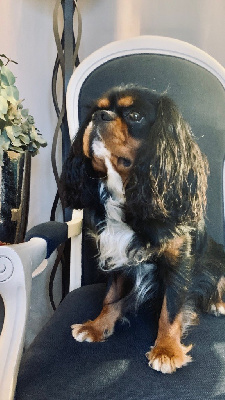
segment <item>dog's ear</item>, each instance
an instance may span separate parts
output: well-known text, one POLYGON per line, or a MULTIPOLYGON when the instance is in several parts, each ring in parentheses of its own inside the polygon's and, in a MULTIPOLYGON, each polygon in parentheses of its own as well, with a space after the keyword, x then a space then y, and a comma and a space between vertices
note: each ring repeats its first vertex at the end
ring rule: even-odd
POLYGON ((71 147, 69 155, 65 162, 63 166, 62 174, 60 180, 60 185, 61 195, 64 207, 69 207, 77 209, 88 207, 92 204, 97 201, 98 195, 98 180, 94 173, 90 160, 84 156, 83 151, 83 138, 84 128, 82 127, 78 132, 76 137, 71 147))
POLYGON ((127 189, 127 197, 130 204, 136 200, 139 199, 145 218, 167 218, 176 219, 181 222, 189 219, 197 221, 201 220, 204 215, 206 204, 206 194, 207 186, 208 164, 206 158, 201 152, 199 147, 193 137, 190 127, 184 120, 181 114, 173 101, 164 95, 159 99, 156 120, 147 135, 147 140, 140 149, 133 172, 133 175, 127 189))

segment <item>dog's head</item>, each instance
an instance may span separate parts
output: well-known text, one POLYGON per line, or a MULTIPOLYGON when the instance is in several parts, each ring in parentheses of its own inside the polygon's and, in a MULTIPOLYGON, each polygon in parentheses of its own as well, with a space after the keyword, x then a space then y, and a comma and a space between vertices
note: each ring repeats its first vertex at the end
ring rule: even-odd
MULTIPOLYGON (((106 93, 94 103, 91 111, 73 143, 70 155, 64 168, 63 179, 70 206, 77 206, 77 199, 82 197, 84 205, 88 205, 87 197, 91 199, 96 191, 96 183, 98 179, 106 179, 107 171, 106 159, 109 159, 113 168, 121 177, 125 189, 126 205, 128 213, 133 214, 139 213, 140 219, 156 218, 161 219, 170 218, 178 221, 191 220, 199 221, 203 216, 205 210, 208 166, 207 161, 195 141, 188 125, 184 120, 173 101, 166 96, 158 94, 147 89, 131 85, 114 88, 106 93), (90 177, 88 181, 83 175, 90 177), (87 188, 88 194, 84 193, 87 188)), ((94 204, 92 199, 89 204, 94 204)))
POLYGON ((103 173, 103 175, 107 173, 104 154, 101 155, 102 147, 100 143, 103 143, 108 154, 113 167, 120 175, 125 186, 129 180, 130 173, 135 163, 137 153, 140 148, 147 139, 146 135, 150 130, 156 119, 157 110, 158 96, 148 90, 135 87, 129 87, 125 88, 119 87, 110 91, 97 101, 93 109, 90 121, 84 132, 83 139, 83 148, 84 154, 92 160, 92 165, 95 170, 103 173))

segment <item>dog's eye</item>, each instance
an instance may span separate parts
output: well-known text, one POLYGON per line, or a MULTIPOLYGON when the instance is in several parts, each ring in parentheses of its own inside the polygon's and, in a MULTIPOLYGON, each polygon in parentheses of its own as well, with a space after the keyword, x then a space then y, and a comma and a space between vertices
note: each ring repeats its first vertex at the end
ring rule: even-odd
POLYGON ((118 164, 122 165, 127 168, 131 166, 132 163, 130 159, 122 157, 118 157, 118 164))
POLYGON ((129 119, 134 122, 140 122, 142 119, 143 118, 141 114, 137 112, 133 111, 134 112, 130 112, 128 115, 129 119))

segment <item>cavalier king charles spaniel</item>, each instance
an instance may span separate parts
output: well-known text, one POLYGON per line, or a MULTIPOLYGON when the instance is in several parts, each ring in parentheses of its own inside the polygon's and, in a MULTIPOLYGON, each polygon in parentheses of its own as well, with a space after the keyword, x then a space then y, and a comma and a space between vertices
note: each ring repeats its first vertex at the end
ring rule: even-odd
POLYGON ((114 87, 96 101, 73 142, 69 156, 64 166, 61 180, 67 206, 78 209, 87 207, 90 211, 90 233, 97 243, 99 268, 108 275, 108 284, 101 314, 94 320, 79 324, 72 325, 72 335, 77 341, 98 342, 105 341, 113 332, 116 321, 122 318, 127 311, 136 310, 142 304, 148 301, 158 313, 158 332, 154 345, 146 355, 150 366, 154 369, 163 373, 170 373, 192 361, 189 352, 193 345, 185 346, 181 341, 183 334, 196 318, 198 310, 210 312, 216 315, 225 314, 225 304, 222 299, 225 287, 224 269, 225 259, 223 248, 207 236, 204 225, 206 205, 207 178, 209 171, 207 159, 198 146, 189 126, 185 121, 174 102, 165 95, 134 85, 114 87))

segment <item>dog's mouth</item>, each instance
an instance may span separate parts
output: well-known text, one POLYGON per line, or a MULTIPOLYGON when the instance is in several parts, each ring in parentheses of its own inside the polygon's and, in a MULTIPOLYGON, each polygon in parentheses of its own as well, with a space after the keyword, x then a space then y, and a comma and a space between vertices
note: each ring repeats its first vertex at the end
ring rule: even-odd
MULTIPOLYGON (((107 177, 107 170, 105 166, 105 164, 100 166, 96 162, 96 167, 93 166, 93 159, 89 158, 88 157, 85 163, 85 172, 88 176, 89 178, 94 179, 106 179, 107 177)), ((97 162, 97 157, 96 160, 97 162)))
POLYGON ((120 175, 124 184, 126 182, 133 164, 134 160, 127 157, 122 156, 120 151, 118 155, 116 152, 112 152, 106 147, 106 143, 102 140, 96 139, 92 141, 91 150, 91 155, 90 157, 93 169, 99 173, 99 177, 104 177, 108 176, 109 170, 109 163, 115 171, 120 175))
POLYGON ((105 164, 105 160, 94 155, 92 157, 92 166, 94 169, 95 170, 99 172, 99 176, 101 177, 102 175, 102 177, 106 175, 107 173, 107 169, 105 164))

